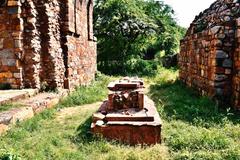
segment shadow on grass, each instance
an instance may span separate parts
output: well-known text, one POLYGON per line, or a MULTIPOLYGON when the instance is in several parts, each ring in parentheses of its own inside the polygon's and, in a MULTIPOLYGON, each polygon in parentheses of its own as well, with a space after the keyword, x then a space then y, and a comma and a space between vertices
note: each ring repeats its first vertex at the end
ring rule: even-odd
MULTIPOLYGON (((79 147, 79 151, 86 157, 87 157, 93 153, 98 154, 104 154, 110 152, 112 148, 111 148, 109 144, 118 145, 119 145, 119 143, 115 141, 109 141, 101 136, 92 134, 90 128, 92 120, 92 118, 90 117, 88 118, 87 118, 85 122, 84 122, 77 128, 76 133, 72 138, 71 141, 79 147)), ((89 159, 91 159, 90 157, 89 159)))
POLYGON ((92 117, 91 116, 87 118, 84 122, 79 125, 76 131, 76 134, 72 137, 72 141, 77 144, 80 143, 89 143, 97 139, 95 138, 97 137, 92 136, 94 135, 92 134, 90 129, 92 121, 92 117))
POLYGON ((227 109, 222 109, 217 106, 213 101, 206 97, 197 96, 199 95, 191 89, 184 86, 179 80, 175 82, 160 82, 154 85, 150 86, 149 95, 155 102, 159 112, 165 120, 181 120, 197 125, 208 127, 212 126, 214 124, 225 124, 226 121, 230 121, 234 123, 239 123, 240 121, 239 116, 234 114, 231 110, 227 109))
POLYGON ((109 144, 116 145, 120 145, 129 146, 129 145, 115 140, 109 139, 104 138, 102 135, 98 134, 97 135, 92 133, 91 130, 92 117, 90 115, 84 122, 79 125, 76 131, 76 133, 71 139, 72 142, 82 147, 83 146, 87 147, 90 146, 94 148, 102 149, 106 146, 105 145, 109 144))

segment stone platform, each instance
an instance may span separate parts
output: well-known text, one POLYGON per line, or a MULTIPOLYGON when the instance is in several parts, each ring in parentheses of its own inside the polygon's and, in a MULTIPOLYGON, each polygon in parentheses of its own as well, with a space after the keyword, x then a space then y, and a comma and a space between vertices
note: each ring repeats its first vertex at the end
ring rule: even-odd
MULTIPOLYGON (((36 95, 29 98, 25 97, 24 96, 30 96, 28 92, 26 92, 26 90, 17 90, 9 91, 11 90, 8 91, 4 91, 0 92, 1 93, 5 92, 4 93, 8 99, 9 101, 10 99, 15 102, 13 102, 13 104, 15 103, 20 106, 16 108, 12 108, 6 111, 0 112, 0 135, 4 133, 10 128, 18 122, 20 122, 31 118, 49 108, 51 108, 55 106, 59 101, 68 95, 68 90, 61 90, 57 93, 40 93, 36 95), (18 96, 23 94, 21 94, 21 93, 26 93, 22 96, 18 96), (11 98, 9 99, 9 97, 14 97, 16 98, 11 98), (10 93, 15 93, 16 91, 16 94, 12 94, 10 93), (27 99, 22 99, 25 98, 27 99)), ((0 99, 3 98, 4 97, 0 97, 0 99)), ((1 108, 1 103, 0 106, 1 108)))
POLYGON ((25 89, 21 90, 0 90, 0 105, 12 102, 13 101, 15 101, 23 99, 34 96, 35 95, 39 92, 38 91, 37 89, 25 89))
POLYGON ((144 109, 142 110, 135 108, 126 109, 115 111, 110 112, 106 112, 108 104, 108 101, 103 102, 102 106, 100 108, 93 116, 93 122, 91 126, 91 130, 94 134, 98 134, 108 139, 116 140, 127 144, 134 145, 140 144, 145 145, 153 145, 161 142, 161 130, 162 122, 156 109, 153 101, 146 96, 144 96, 144 109))

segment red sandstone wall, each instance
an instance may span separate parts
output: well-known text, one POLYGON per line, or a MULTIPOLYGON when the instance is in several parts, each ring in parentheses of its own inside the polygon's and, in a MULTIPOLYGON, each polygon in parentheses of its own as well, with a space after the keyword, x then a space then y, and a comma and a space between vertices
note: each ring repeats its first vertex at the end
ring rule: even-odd
POLYGON ((21 34, 22 36, 23 23, 21 19, 19 17, 21 10, 20 5, 21 4, 15 1, 7 1, 9 2, 2 7, 0 7, 0 80, 1 84, 6 84, 10 83, 13 88, 18 88, 23 85, 22 84, 22 69, 21 65, 22 51, 22 41, 21 34))
POLYGON ((214 54, 216 50, 216 45, 214 42, 214 37, 212 34, 207 31, 199 33, 191 35, 181 42, 181 53, 179 59, 179 65, 181 66, 180 75, 180 79, 185 82, 188 86, 196 88, 203 95, 215 96, 214 95, 215 93, 214 86, 215 70, 214 72, 215 63, 215 59, 214 54))
POLYGON ((65 84, 69 88, 73 88, 79 84, 89 84, 93 80, 96 70, 96 43, 93 39, 93 35, 92 31, 93 31, 92 21, 93 9, 92 11, 93 5, 93 0, 87 1, 76 1, 75 7, 73 1, 69 1, 67 7, 67 16, 66 21, 67 19, 68 24, 65 28, 64 32, 66 33, 66 39, 64 45, 65 51, 67 54, 67 78, 65 84))
POLYGON ((65 70, 63 55, 63 51, 61 47, 61 34, 60 30, 61 22, 60 11, 61 13, 60 4, 61 2, 58 0, 42 0, 41 3, 37 0, 36 1, 36 2, 38 10, 38 15, 40 23, 40 25, 39 29, 41 33, 42 44, 41 57, 41 61, 42 69, 40 73, 42 81, 42 82, 46 82, 51 88, 61 88, 64 86, 65 70))
POLYGON ((234 72, 235 74, 233 80, 233 90, 234 94, 233 99, 233 103, 236 109, 240 110, 240 19, 239 17, 236 21, 236 35, 235 33, 236 39, 236 46, 234 56, 234 72))
POLYGON ((21 18, 24 24, 22 39, 23 39, 23 48, 24 52, 22 61, 23 63, 23 86, 27 88, 40 88, 40 84, 41 82, 40 78, 41 62, 41 41, 40 32, 37 26, 38 26, 39 19, 37 18, 38 16, 38 12, 36 4, 32 1, 27 1, 21 5, 21 18))
POLYGON ((73 88, 81 84, 88 84, 93 80, 96 69, 96 44, 93 40, 92 16, 93 12, 93 1, 69 0, 65 0, 61 1, 57 0, 35 0, 21 1, 22 3, 18 0, 8 0, 8 6, 0 7, 0 60, 0 84, 5 83, 9 83, 15 88, 19 88, 23 87, 30 88, 40 88, 42 83, 51 88, 73 88))
POLYGON ((236 45, 235 31, 237 33, 235 20, 240 16, 239 6, 239 2, 232 0, 218 0, 210 6, 210 8, 201 13, 195 18, 187 32, 186 36, 181 42, 181 51, 179 57, 180 75, 180 79, 189 86, 194 88, 199 91, 200 94, 209 96, 217 100, 222 104, 230 104, 234 98, 236 103, 240 102, 236 85, 240 83, 236 73, 236 56, 236 48, 239 44, 236 45))
POLYGON ((45 84, 50 88, 62 88, 64 85, 64 78, 65 67, 64 65, 61 44, 61 40, 60 27, 61 23, 60 16, 60 4, 58 0, 44 0, 40 1, 36 0, 29 1, 25 1, 22 5, 22 18, 24 22, 24 32, 23 36, 24 42, 24 70, 23 74, 24 80, 24 86, 28 88, 40 88, 41 84, 45 84))

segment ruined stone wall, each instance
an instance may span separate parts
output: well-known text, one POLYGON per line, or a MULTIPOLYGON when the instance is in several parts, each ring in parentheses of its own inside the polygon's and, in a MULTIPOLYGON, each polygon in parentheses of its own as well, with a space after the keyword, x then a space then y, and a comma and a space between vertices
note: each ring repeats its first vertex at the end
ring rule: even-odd
POLYGON ((222 104, 230 104, 234 100, 239 102, 239 98, 234 90, 236 82, 236 70, 235 63, 236 47, 238 46, 236 36, 236 18, 238 18, 240 13, 239 1, 233 0, 217 0, 209 8, 198 15, 192 23, 185 37, 181 42, 181 51, 179 57, 180 75, 180 79, 189 86, 194 88, 199 91, 200 94, 209 96, 215 99, 222 104))
POLYGON ((21 56, 23 52, 22 49, 22 45, 23 23, 22 19, 20 17, 21 10, 20 5, 20 3, 16 1, 1 1, 0 5, 0 79, 1 85, 6 85, 4 84, 12 83, 11 84, 13 88, 17 88, 22 85, 22 71, 21 56))
POLYGON ((79 0, 22 0, 8 0, 8 2, 0 7, 0 21, 2 22, 0 25, 0 30, 4 33, 2 37, 0 34, 0 58, 3 63, 0 66, 0 84, 5 83, 9 83, 14 88, 40 88, 42 84, 43 84, 49 88, 73 88, 80 84, 88 84, 94 77, 96 69, 96 42, 93 41, 92 26, 93 1, 79 0), (12 55, 7 56, 6 52, 12 55))
POLYGON ((234 74, 235 72, 233 79, 233 103, 235 107, 235 108, 240 109, 240 18, 237 18, 236 23, 236 30, 235 34, 236 38, 235 46, 236 46, 234 54, 234 74))
POLYGON ((68 54, 66 61, 67 61, 67 71, 68 77, 65 83, 66 86, 69 86, 69 88, 73 88, 79 84, 86 84, 90 83, 94 76, 96 69, 96 42, 94 41, 93 32, 92 20, 93 10, 93 0, 85 0, 81 1, 75 0, 77 1, 69 1, 66 7, 67 11, 67 15, 66 20, 68 25, 62 30, 66 34, 66 38, 64 42, 64 52, 67 52, 68 54))

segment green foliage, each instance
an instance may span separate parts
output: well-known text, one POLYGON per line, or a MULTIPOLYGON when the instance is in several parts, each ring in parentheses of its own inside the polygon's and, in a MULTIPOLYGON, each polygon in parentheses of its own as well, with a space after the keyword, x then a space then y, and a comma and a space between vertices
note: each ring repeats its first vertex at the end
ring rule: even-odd
POLYGON ((11 104, 13 103, 7 103, 9 104, 4 104, 0 105, 0 112, 10 110, 8 109, 21 107, 23 106, 20 104, 15 104, 17 103, 11 104))
POLYGON ((7 150, 0 149, 0 159, 3 160, 21 160, 21 158, 16 154, 11 152, 5 151, 7 150))
POLYGON ((99 73, 98 74, 96 78, 98 80, 94 82, 90 85, 86 86, 81 86, 79 87, 72 93, 66 98, 57 106, 60 108, 67 107, 71 107, 79 105, 88 104, 98 101, 100 101, 104 99, 106 97, 107 91, 106 87, 109 82, 110 82, 110 78, 99 73))
POLYGON ((11 89, 11 85, 8 83, 1 83, 0 86, 0 90, 7 90, 11 89))
POLYGON ((143 74, 149 74, 149 69, 156 74, 156 70, 149 61, 144 63, 142 59, 154 59, 155 54, 160 51, 164 51, 168 54, 173 54, 178 52, 179 42, 185 31, 183 28, 178 26, 173 16, 173 11, 171 7, 160 1, 148 0, 96 0, 95 7, 94 21, 95 33, 98 39, 98 69, 103 72, 109 74, 136 74, 140 72, 143 74), (135 63, 140 63, 139 65, 133 65, 128 63, 135 60, 135 63), (140 69, 139 71, 139 66, 141 63, 143 65, 140 69), (147 67, 147 70, 141 70, 147 67))
POLYGON ((131 76, 152 76, 156 75, 157 71, 158 64, 156 61, 137 59, 130 59, 124 63, 124 65, 120 63, 113 63, 115 64, 108 63, 108 65, 105 65, 99 64, 99 68, 102 70, 107 72, 107 74, 114 75, 122 75, 120 74, 131 76))

